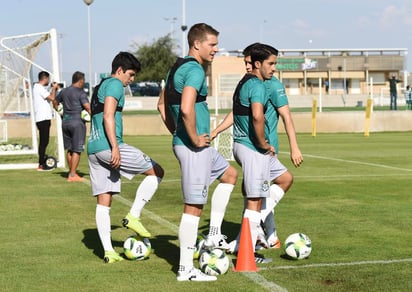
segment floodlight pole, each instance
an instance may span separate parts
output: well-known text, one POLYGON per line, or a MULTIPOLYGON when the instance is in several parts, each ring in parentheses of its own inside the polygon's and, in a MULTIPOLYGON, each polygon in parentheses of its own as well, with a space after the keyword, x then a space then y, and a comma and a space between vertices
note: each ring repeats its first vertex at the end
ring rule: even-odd
POLYGON ((90 99, 92 95, 92 63, 91 58, 92 60, 91 43, 91 29, 90 10, 90 6, 93 2, 95 0, 83 0, 86 5, 87 5, 88 13, 88 57, 89 77, 89 87, 88 91, 89 97, 90 99))
POLYGON ((182 0, 182 23, 181 27, 182 33, 182 57, 185 57, 186 55, 186 43, 185 32, 187 28, 186 21, 186 7, 185 0, 182 0))

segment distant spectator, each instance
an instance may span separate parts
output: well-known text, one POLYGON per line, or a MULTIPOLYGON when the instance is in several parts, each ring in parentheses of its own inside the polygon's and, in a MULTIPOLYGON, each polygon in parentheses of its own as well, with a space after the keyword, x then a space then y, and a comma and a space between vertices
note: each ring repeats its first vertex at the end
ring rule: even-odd
POLYGON ((82 120, 81 115, 82 110, 84 109, 91 115, 90 106, 87 93, 84 90, 85 76, 83 72, 76 71, 72 77, 72 82, 71 86, 61 90, 59 94, 56 97, 53 103, 56 110, 59 103, 63 104, 64 111, 62 124, 64 148, 67 150, 67 159, 69 167, 69 172, 67 181, 72 182, 81 182, 86 180, 77 174, 77 170, 81 154, 84 150, 86 131, 85 121, 82 120))
POLYGON ((329 82, 326 78, 324 82, 324 83, 326 94, 329 94, 329 82))
POLYGON ((407 104, 408 109, 412 109, 412 91, 410 85, 407 85, 406 88, 405 92, 404 92, 406 104, 407 104))
POLYGON ((390 91, 390 110, 397 110, 397 83, 401 82, 401 80, 396 79, 395 74, 394 76, 393 74, 391 79, 389 79, 390 91))
POLYGON ((45 171, 52 170, 52 168, 47 167, 46 162, 47 157, 46 154, 46 149, 49 143, 50 131, 52 115, 52 108, 50 104, 55 98, 55 96, 58 85, 56 82, 52 83, 50 92, 46 89, 50 81, 50 75, 47 71, 42 71, 38 73, 38 83, 35 83, 33 87, 33 103, 35 119, 36 125, 39 131, 38 159, 38 171, 45 171))

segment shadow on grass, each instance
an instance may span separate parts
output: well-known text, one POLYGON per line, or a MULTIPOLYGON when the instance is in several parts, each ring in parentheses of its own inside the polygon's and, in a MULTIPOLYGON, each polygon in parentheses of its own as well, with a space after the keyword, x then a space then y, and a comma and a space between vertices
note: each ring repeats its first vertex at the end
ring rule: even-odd
MULTIPOLYGON (((94 229, 87 229, 83 230, 83 237, 82 242, 88 249, 92 250, 95 255, 100 258, 103 259, 104 255, 104 251, 102 246, 100 240, 97 229, 93 228, 94 229)), ((112 243, 113 247, 123 247, 123 242, 121 241, 113 241, 112 239, 112 243)), ((121 228, 120 226, 111 226, 112 230, 116 229, 121 228)))
POLYGON ((175 273, 178 271, 180 251, 179 247, 173 243, 177 238, 176 236, 168 235, 158 235, 155 237, 150 239, 153 251, 154 254, 160 258, 165 259, 169 263, 171 267, 171 271, 175 273))
MULTIPOLYGON (((235 222, 226 221, 224 220, 222 224, 222 234, 226 235, 227 237, 227 241, 228 243, 233 240, 236 239, 237 236, 240 231, 241 226, 241 222, 240 221, 235 223, 235 222)), ((200 233, 205 236, 209 233, 210 221, 209 219, 204 222, 206 223, 201 226, 199 226, 198 231, 199 235, 200 233)))
MULTIPOLYGON (((69 172, 67 171, 55 171, 57 170, 53 171, 54 176, 55 175, 58 175, 63 178, 66 179, 67 179, 69 172)), ((84 177, 89 175, 89 173, 86 173, 81 171, 77 171, 77 173, 80 177, 84 177)))

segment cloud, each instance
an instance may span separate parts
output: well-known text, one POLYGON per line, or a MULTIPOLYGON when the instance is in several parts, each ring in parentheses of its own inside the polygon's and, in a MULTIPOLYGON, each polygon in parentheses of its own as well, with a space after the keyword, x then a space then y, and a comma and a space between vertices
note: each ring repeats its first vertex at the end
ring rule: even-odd
POLYGON ((409 2, 410 1, 404 1, 403 4, 398 6, 394 5, 390 5, 385 7, 382 12, 380 16, 380 23, 383 27, 384 26, 390 27, 400 25, 405 25, 409 26, 412 25, 412 17, 411 8, 409 2))
POLYGON ((295 19, 291 24, 292 27, 295 31, 300 32, 307 32, 310 28, 309 24, 305 21, 301 19, 295 19))

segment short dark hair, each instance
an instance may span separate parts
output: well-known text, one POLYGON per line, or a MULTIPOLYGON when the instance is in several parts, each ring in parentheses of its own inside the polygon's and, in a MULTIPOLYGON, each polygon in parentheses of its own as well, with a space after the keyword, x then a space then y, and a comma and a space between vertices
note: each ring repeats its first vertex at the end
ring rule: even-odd
POLYGON ((119 67, 121 67, 124 73, 128 70, 133 70, 137 73, 140 72, 141 68, 141 64, 136 57, 132 54, 128 52, 119 52, 115 57, 112 62, 112 69, 111 74, 114 74, 119 67))
POLYGON ((80 80, 84 80, 85 78, 85 74, 79 71, 77 71, 73 73, 72 78, 72 84, 79 82, 80 80))
POLYGON ((38 80, 40 81, 46 78, 49 78, 50 76, 50 74, 46 71, 42 71, 38 73, 38 80))
POLYGON ((217 36, 219 35, 219 32, 211 26, 205 23, 197 23, 190 28, 188 34, 188 43, 189 47, 193 46, 195 41, 197 40, 202 41, 206 39, 206 35, 209 34, 217 36))
POLYGON ((245 48, 244 49, 242 53, 243 53, 244 57, 247 57, 251 55, 251 51, 253 47, 260 44, 259 42, 255 42, 255 43, 249 45, 245 48))
POLYGON ((278 50, 275 48, 269 45, 263 44, 257 44, 251 48, 250 53, 253 68, 255 68, 255 62, 258 61, 262 63, 263 61, 267 59, 272 55, 278 56, 278 50))

